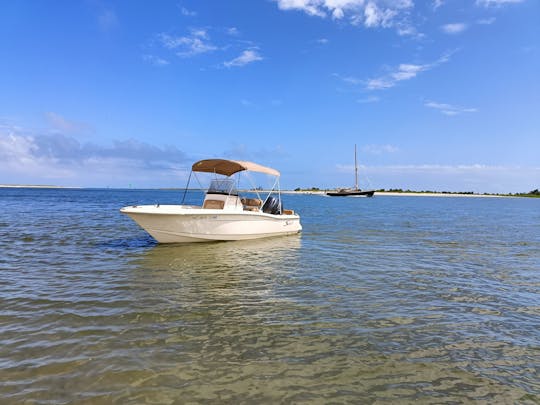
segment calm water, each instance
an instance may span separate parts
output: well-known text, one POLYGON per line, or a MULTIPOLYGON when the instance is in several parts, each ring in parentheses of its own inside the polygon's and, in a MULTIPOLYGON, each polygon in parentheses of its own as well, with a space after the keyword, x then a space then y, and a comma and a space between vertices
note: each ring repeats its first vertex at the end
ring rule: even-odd
MULTIPOLYGON (((166 246, 158 245, 117 209, 135 203, 174 203, 182 197, 179 191, 57 190, 0 189, 0 403, 152 403, 381 403, 394 402, 449 403, 479 401, 487 403, 540 403, 540 199, 380 197, 369 199, 337 199, 318 196, 284 195, 285 208, 294 208, 302 215, 303 235, 258 241, 166 246)), ((188 202, 196 203, 200 195, 188 194, 188 202)))

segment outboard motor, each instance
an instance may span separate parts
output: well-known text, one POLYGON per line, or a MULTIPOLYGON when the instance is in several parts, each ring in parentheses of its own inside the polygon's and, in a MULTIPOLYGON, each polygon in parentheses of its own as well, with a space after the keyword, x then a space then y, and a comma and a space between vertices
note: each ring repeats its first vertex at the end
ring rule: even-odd
POLYGON ((281 210, 281 206, 280 202, 276 197, 270 196, 263 205, 262 210, 264 213, 277 215, 275 214, 280 214, 281 210))

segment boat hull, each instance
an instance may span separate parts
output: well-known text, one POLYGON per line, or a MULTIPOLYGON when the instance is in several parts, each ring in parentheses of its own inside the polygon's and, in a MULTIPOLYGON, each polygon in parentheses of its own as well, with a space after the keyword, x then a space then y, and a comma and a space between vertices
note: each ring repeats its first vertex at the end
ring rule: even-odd
POLYGON ((203 209, 199 207, 166 205, 162 206, 138 206, 124 207, 120 211, 128 216, 160 243, 208 242, 213 241, 226 241, 256 239, 284 235, 296 234, 301 231, 300 219, 298 215, 276 215, 247 211, 228 211, 217 209, 203 209))
POLYGON ((373 197, 373 196, 375 192, 374 190, 348 190, 350 191, 344 190, 346 191, 327 192, 326 194, 330 196, 347 197, 373 197))

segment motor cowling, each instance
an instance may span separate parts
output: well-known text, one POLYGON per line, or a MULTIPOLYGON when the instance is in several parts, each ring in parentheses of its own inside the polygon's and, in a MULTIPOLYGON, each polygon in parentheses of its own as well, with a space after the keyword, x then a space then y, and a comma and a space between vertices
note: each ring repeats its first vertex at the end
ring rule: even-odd
POLYGON ((270 196, 265 202, 262 208, 263 213, 272 214, 276 215, 281 213, 281 206, 280 202, 277 197, 270 196))

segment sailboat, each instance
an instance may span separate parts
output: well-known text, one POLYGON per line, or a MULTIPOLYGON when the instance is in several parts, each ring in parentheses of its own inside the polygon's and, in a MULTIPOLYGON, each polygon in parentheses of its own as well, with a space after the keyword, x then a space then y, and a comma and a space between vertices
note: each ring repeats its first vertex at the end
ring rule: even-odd
POLYGON ((373 197, 375 190, 363 190, 359 189, 358 184, 358 173, 357 156, 356 143, 355 146, 355 188, 338 189, 334 191, 329 191, 325 193, 329 196, 338 196, 345 197, 349 196, 364 197, 373 197))

